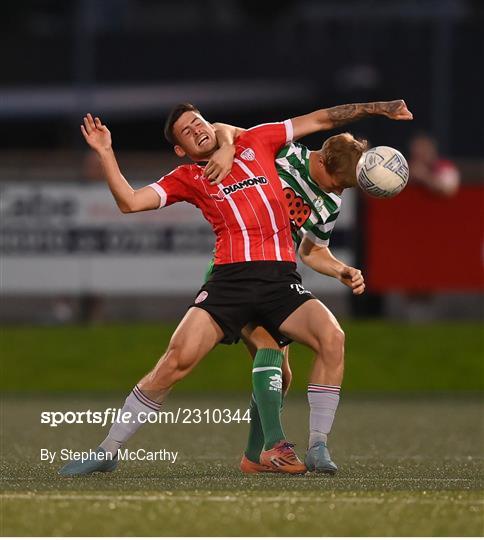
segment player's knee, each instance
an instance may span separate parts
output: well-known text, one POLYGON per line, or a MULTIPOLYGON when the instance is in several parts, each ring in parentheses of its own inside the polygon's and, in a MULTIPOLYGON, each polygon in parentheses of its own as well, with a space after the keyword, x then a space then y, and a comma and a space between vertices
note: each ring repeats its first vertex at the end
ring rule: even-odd
POLYGON ((345 341, 345 336, 344 332, 341 327, 334 325, 329 334, 329 349, 336 354, 343 356, 345 341))
POLYGON ((345 340, 345 336, 344 332, 339 325, 335 324, 326 329, 320 341, 320 351, 326 361, 333 363, 342 361, 343 357, 345 340))
POLYGON ((331 334, 331 338, 334 346, 338 349, 340 350, 344 350, 345 340, 345 334, 341 327, 339 325, 334 327, 331 334))

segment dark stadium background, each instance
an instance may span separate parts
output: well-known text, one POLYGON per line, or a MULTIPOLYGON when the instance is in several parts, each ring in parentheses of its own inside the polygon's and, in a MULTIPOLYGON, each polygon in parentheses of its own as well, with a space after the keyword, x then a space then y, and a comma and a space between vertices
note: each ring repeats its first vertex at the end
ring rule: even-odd
MULTIPOLYGON (((184 100, 194 102, 207 118, 246 127, 340 104, 404 98, 415 119, 403 124, 376 117, 343 127, 373 144, 394 146, 408 156, 410 138, 423 131, 436 138, 441 155, 455 162, 462 177, 458 193, 446 199, 412 182, 401 195, 390 201, 373 201, 359 193, 347 194, 347 214, 337 222, 332 243, 335 253, 363 269, 369 287, 363 298, 354 298, 338 284, 305 271, 304 280, 339 318, 347 335, 347 364, 341 422, 335 424, 335 444, 343 462, 343 472, 330 489, 408 489, 407 485, 355 481, 361 471, 352 458, 370 431, 381 438, 387 457, 413 440, 424 461, 415 469, 406 460, 387 463, 389 471, 406 469, 410 476, 430 477, 455 450, 450 436, 443 444, 438 435, 450 428, 444 418, 452 418, 460 443, 456 463, 462 464, 482 441, 483 337, 482 333, 484 129, 484 8, 479 0, 353 0, 341 1, 167 0, 24 0, 2 3, 0 57, 1 337, 2 387, 6 416, 19 414, 31 437, 14 422, 3 424, 6 490, 63 490, 50 477, 57 469, 38 464, 37 447, 48 442, 83 446, 97 442, 99 430, 54 431, 38 423, 39 410, 57 405, 60 409, 117 406, 122 397, 162 354, 170 335, 198 289, 214 243, 210 229, 182 207, 143 218, 119 216, 78 128, 86 111, 101 116, 110 129, 122 171, 137 187, 152 182, 178 164, 161 132, 169 107, 184 100), (360 402, 368 406, 376 420, 358 416, 360 402), (389 434, 400 423, 403 442, 389 434), (428 450, 428 429, 435 447, 428 450), (384 417, 384 408, 396 415, 384 417)), ((220 407, 225 403, 245 406, 250 390, 250 363, 242 346, 219 347, 173 392, 174 406, 182 401, 220 407)), ((23 508, 12 507, 7 533, 88 534, 87 520, 73 527, 68 518, 49 521, 56 511, 47 507, 38 514, 38 528, 23 521, 23 508)), ((410 534, 404 513, 400 522, 390 514, 381 529, 362 519, 357 525, 323 530, 299 524, 300 514, 284 534, 410 534)), ((285 414, 297 426, 301 414, 307 414, 304 395, 311 354, 298 345, 291 350, 294 381, 285 414)), ((415 512, 420 534, 482 533, 482 524, 472 512, 439 523, 415 512)), ((215 443, 229 450, 224 466, 234 469, 246 434, 241 426, 229 443, 218 429, 204 442, 216 461, 215 443)), ((153 534, 147 523, 122 530, 123 515, 118 513, 112 529, 95 528, 95 533, 153 534)), ((454 470, 452 463, 443 473, 465 478, 448 486, 473 492, 475 469, 454 470)), ((209 534, 219 530, 206 515, 197 528, 167 528, 171 534, 209 534)), ((268 533, 250 513, 240 517, 241 534, 268 533)), ((420 480, 413 486, 421 490, 450 488, 420 480)), ((177 482, 164 477, 143 489, 157 489, 177 482)), ((316 149, 331 132, 302 141, 316 149)), ((213 489, 210 478, 194 480, 194 489, 213 489)), ((293 436, 304 448, 305 424, 293 436)), ((175 439, 180 446, 188 435, 175 429, 175 439)), ((151 429, 148 440, 157 444, 157 430, 151 429)), ((70 489, 85 489, 88 484, 72 484, 70 489)), ((186 440, 187 456, 195 442, 186 440)))

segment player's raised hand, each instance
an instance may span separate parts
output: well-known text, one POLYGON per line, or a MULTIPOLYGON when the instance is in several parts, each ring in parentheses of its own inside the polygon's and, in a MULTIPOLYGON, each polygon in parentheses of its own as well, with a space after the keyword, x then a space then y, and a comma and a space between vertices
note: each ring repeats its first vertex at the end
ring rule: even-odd
POLYGON ((341 271, 339 279, 342 283, 352 289, 353 294, 360 295, 364 292, 365 288, 364 278, 362 274, 361 270, 351 267, 345 266, 341 271))
POLYGON ((406 104, 404 100, 395 100, 393 101, 385 102, 383 111, 384 115, 393 120, 413 120, 413 115, 408 109, 406 104))
POLYGON ((108 129, 101 121, 98 117, 93 118, 91 114, 89 113, 83 118, 84 124, 80 126, 83 135, 86 141, 93 150, 100 152, 110 149, 112 143, 110 131, 108 129))
POLYGON ((224 144, 214 153, 204 169, 204 176, 209 180, 211 185, 217 185, 229 174, 232 168, 235 152, 235 147, 232 145, 224 144))

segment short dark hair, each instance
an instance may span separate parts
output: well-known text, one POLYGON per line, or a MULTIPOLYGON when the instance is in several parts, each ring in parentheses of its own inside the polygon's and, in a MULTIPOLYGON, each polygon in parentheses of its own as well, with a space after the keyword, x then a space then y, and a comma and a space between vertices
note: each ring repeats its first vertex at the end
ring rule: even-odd
POLYGON ((171 109, 164 126, 164 133, 165 137, 170 143, 174 145, 178 143, 174 135, 173 130, 173 126, 182 115, 186 112, 192 111, 200 114, 200 112, 193 104, 189 103, 180 103, 171 109))

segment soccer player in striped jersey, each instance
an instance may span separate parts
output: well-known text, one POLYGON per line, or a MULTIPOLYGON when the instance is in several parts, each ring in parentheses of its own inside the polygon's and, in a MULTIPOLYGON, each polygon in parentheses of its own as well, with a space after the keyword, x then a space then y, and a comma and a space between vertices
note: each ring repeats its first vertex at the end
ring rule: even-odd
MULTIPOLYGON (((367 147, 366 141, 356 140, 350 132, 328 137, 320 150, 312 151, 300 143, 292 142, 280 150, 276 158, 276 168, 283 187, 284 195, 291 224, 294 241, 302 261, 308 266, 319 273, 337 278, 356 295, 362 294, 365 288, 364 279, 360 270, 349 266, 334 257, 328 248, 330 236, 340 211, 342 191, 356 186, 356 164, 367 147)), ((305 460, 308 470, 333 474, 337 471, 337 466, 331 459, 327 445, 327 438, 332 426, 339 401, 342 373, 337 384, 308 384, 308 399, 310 406, 310 431, 308 449, 305 460)), ((253 394, 250 405, 252 419, 247 446, 240 466, 242 471, 248 473, 267 472, 267 468, 259 462, 258 457, 263 449, 265 440, 264 433, 259 414, 259 407, 253 394)), ((243 338, 252 356, 263 357, 276 346, 270 335, 262 328, 251 328, 250 335, 243 331, 243 338)), ((236 144, 236 140, 245 130, 222 124, 214 124, 228 143, 236 144)), ((285 347, 282 367, 284 392, 288 389, 291 377, 288 355, 288 347, 285 347)), ((219 167, 211 161, 206 168, 206 175, 216 184, 220 179, 219 167)), ((400 102, 397 115, 406 115, 406 105, 400 102)), ((389 116, 399 119, 396 114, 389 116)))
MULTIPOLYGON (((199 208, 216 233, 215 268, 175 331, 165 352, 152 370, 143 377, 128 396, 118 417, 97 450, 97 459, 71 461, 58 472, 62 475, 72 476, 111 471, 116 467, 118 451, 144 423, 145 414, 159 410, 173 385, 188 374, 217 343, 230 344, 237 340, 242 329, 253 320, 261 321, 275 339, 294 340, 311 347, 316 353, 316 384, 323 379, 325 372, 330 373, 329 384, 335 384, 342 376, 342 333, 329 312, 303 285, 297 272, 289 218, 284 208, 284 195, 274 163, 278 151, 292 139, 335 127, 340 109, 329 111, 324 109, 282 122, 258 126, 248 130, 238 138, 236 150, 228 149, 233 161, 228 180, 218 186, 210 185, 199 162, 207 161, 225 148, 217 139, 215 130, 192 105, 182 104, 174 108, 167 121, 165 132, 179 157, 189 156, 196 164, 182 165, 156 182, 137 190, 133 189, 120 171, 112 146, 110 132, 100 119, 87 115, 81 128, 85 141, 98 153, 111 193, 123 214, 152 210, 185 200, 199 208)), ((276 349, 263 363, 255 357, 252 382, 262 418, 278 417, 281 401, 281 376, 282 354, 276 349), (266 396, 268 389, 272 391, 263 410, 257 395, 266 396)), ((277 463, 280 471, 298 473, 307 470, 275 424, 271 446, 261 453, 261 462, 277 463)))

